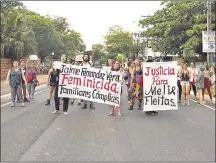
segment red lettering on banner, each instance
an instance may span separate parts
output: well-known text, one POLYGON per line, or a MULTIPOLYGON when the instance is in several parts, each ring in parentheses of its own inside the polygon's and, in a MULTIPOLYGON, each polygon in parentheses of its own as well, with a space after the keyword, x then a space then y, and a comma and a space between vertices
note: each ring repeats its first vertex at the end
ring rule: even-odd
POLYGON ((72 84, 77 86, 81 86, 81 78, 75 77, 70 77, 72 76, 68 77, 69 74, 61 74, 63 77, 61 84, 64 85, 67 83, 68 84, 72 84))
POLYGON ((149 76, 150 75, 154 76, 163 75, 175 75, 175 69, 173 68, 167 67, 169 68, 164 68, 161 66, 157 68, 146 67, 147 73, 146 71, 145 76, 149 76))
POLYGON ((71 74, 62 74, 64 73, 61 74, 62 78, 61 84, 63 85, 67 85, 68 83, 68 85, 83 86, 95 89, 99 89, 103 91, 104 90, 116 93, 117 95, 118 93, 117 89, 117 85, 116 81, 115 83, 108 80, 101 80, 95 81, 95 79, 89 79, 85 77, 84 78, 76 77, 68 76, 71 74))
POLYGON ((151 79, 153 79, 153 83, 151 84, 156 85, 168 85, 168 80, 161 80, 160 81, 159 76, 155 76, 151 79))

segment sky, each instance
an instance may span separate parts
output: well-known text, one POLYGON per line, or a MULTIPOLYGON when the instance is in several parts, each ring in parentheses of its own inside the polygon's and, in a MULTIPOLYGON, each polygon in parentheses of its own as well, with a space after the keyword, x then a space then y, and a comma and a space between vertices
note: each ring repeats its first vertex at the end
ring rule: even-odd
POLYGON ((42 15, 62 16, 67 18, 70 25, 70 28, 75 30, 81 33, 82 38, 87 46, 94 44, 103 43, 103 37, 108 31, 111 26, 115 25, 119 25, 125 30, 131 32, 137 32, 142 30, 138 26, 138 22, 142 14, 144 16, 153 14, 155 11, 161 8, 160 1, 23 1, 24 5, 29 9, 42 15))

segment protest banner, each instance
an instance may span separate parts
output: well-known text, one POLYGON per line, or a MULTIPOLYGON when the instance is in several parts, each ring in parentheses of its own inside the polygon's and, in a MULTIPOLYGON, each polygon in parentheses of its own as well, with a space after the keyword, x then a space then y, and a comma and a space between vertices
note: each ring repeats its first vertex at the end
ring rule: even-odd
POLYGON ((119 106, 120 102, 121 86, 121 79, 122 77, 120 72, 110 71, 94 68, 85 68, 85 67, 66 64, 62 64, 60 71, 59 82, 59 87, 58 96, 61 97, 74 98, 86 100, 115 106, 119 106))
POLYGON ((143 82, 144 80, 143 89, 143 103, 144 101, 143 111, 147 111, 168 110, 174 110, 178 109, 177 96, 177 62, 150 62, 148 63, 144 63, 143 66, 143 82))

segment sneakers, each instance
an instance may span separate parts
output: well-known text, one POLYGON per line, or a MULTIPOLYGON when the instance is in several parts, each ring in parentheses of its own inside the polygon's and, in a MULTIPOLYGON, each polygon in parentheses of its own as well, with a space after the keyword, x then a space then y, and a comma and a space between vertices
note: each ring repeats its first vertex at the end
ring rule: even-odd
POLYGON ((24 98, 24 102, 31 102, 26 98, 24 98))
POLYGON ((114 116, 115 115, 114 112, 111 112, 107 115, 110 116, 114 116))
POLYGON ((16 104, 12 102, 11 107, 14 107, 15 105, 16 104))
POLYGON ((118 111, 118 116, 122 116, 123 115, 119 112, 118 111))
POLYGON ((55 114, 59 113, 59 110, 55 110, 51 113, 55 114))
MULTIPOLYGON (((51 113, 56 114, 61 112, 59 110, 55 110, 51 113)), ((63 112, 63 113, 65 116, 69 114, 67 112, 63 112)))
POLYGON ((24 103, 21 103, 21 107, 25 107, 24 103))

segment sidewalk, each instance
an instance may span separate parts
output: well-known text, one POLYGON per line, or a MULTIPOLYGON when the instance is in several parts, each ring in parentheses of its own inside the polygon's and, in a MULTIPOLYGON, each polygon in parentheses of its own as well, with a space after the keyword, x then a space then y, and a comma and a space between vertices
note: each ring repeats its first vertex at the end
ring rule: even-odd
MULTIPOLYGON (((1 80, 1 96, 4 95, 8 94, 9 92, 10 94, 10 86, 8 85, 6 85, 6 80, 1 80)), ((38 78, 40 85, 46 84, 47 82, 48 75, 38 75, 38 78)))

